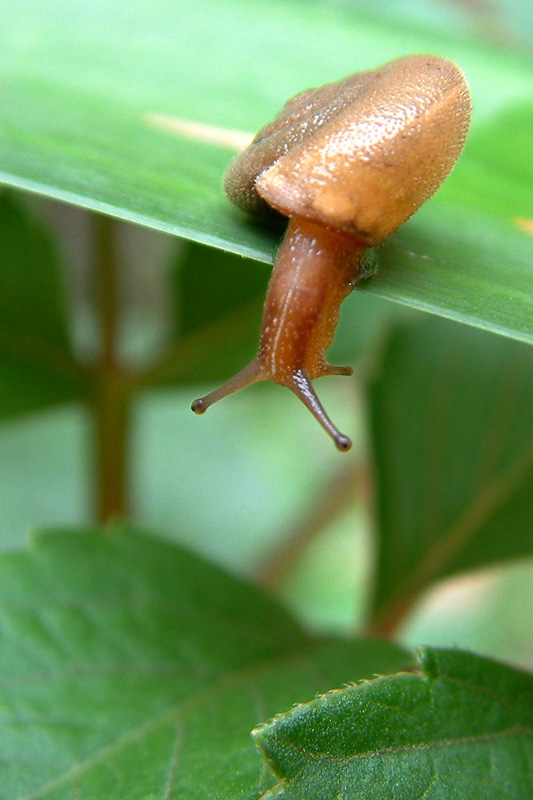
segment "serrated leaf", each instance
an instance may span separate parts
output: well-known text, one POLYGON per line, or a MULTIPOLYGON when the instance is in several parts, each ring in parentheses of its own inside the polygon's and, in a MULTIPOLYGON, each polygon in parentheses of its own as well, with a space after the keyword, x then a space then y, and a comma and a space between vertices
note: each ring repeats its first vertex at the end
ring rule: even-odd
POLYGON ((293 93, 410 52, 436 52, 458 61, 471 82, 475 110, 471 137, 457 169, 428 206, 402 229, 402 235, 385 246, 381 272, 367 290, 516 338, 533 342, 531 278, 533 200, 531 166, 533 159, 530 122, 533 105, 533 72, 528 56, 481 44, 475 38, 457 37, 452 28, 402 24, 384 8, 366 9, 274 0, 268 7, 234 0, 163 1, 153 4, 113 0, 102 6, 89 0, 31 0, 23 3, 3 3, 0 36, 0 80, 4 89, 0 111, 0 173, 2 181, 268 262, 272 259, 278 236, 246 220, 224 198, 219 184, 233 152, 227 131, 257 131, 293 93), (183 120, 195 123, 185 130, 183 120))
POLYGON ((398 325, 391 336, 369 390, 371 429, 377 469, 379 547, 373 613, 376 629, 393 629, 425 588, 442 577, 509 559, 533 555, 533 405, 533 364, 528 346, 444 321, 428 318, 398 325))
POLYGON ((43 227, 29 216, 5 191, 0 194, 0 418, 76 399, 85 394, 83 375, 72 355, 67 336, 67 324, 59 264, 51 242, 43 227))
POLYGON ((255 737, 269 765, 281 782, 265 796, 265 800, 411 800, 504 800, 528 800, 533 794, 533 675, 466 652, 429 649, 421 650, 420 671, 379 678, 328 694, 279 716, 255 731, 255 737))
POLYGON ((395 671, 411 662, 407 653, 386 642, 311 641, 276 603, 252 587, 172 545, 126 530, 115 529, 102 532, 69 532, 38 535, 29 552, 0 556, 0 686, 0 753, 0 799, 146 800, 150 798, 255 799, 270 783, 248 733, 253 726, 286 705, 313 695, 318 690, 379 672, 395 671))

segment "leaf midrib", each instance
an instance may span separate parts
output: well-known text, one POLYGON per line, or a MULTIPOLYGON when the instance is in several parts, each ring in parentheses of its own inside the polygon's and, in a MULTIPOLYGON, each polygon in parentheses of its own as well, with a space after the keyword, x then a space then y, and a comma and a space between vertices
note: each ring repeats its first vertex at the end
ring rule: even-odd
POLYGON ((380 748, 347 756, 336 756, 326 753, 314 753, 299 747, 294 742, 284 742, 285 746, 301 755, 313 760, 344 764, 361 759, 398 754, 407 752, 480 742, 490 742, 494 740, 511 736, 533 736, 533 728, 516 726, 514 727, 492 733, 480 734, 464 737, 448 738, 417 743, 413 743, 387 748, 380 748))

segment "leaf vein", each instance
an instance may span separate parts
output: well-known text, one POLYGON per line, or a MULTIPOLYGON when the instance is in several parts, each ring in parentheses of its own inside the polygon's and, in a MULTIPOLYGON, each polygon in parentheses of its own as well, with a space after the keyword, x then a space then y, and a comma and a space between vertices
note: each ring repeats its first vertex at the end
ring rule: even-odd
POLYGON ((50 791, 62 787, 70 780, 76 780, 81 774, 114 754, 127 745, 136 743, 144 736, 158 727, 167 724, 171 721, 179 724, 180 718, 188 709, 214 695, 229 688, 245 678, 250 679, 252 675, 260 675, 276 669, 282 664, 299 663, 309 656, 311 652, 319 646, 318 641, 305 648, 300 647, 297 652, 283 653, 272 659, 267 663, 253 664, 246 665, 229 676, 225 674, 206 689, 185 700, 181 700, 143 724, 137 725, 109 744, 101 748, 50 781, 44 786, 18 800, 37 800, 50 791))
POLYGON ((167 783, 161 800, 169 800, 175 783, 178 772, 179 759, 181 752, 183 741, 183 730, 179 720, 177 720, 176 730, 176 734, 171 754, 167 783))
POLYGON ((284 742, 288 748, 310 759, 317 761, 324 761, 343 764, 372 757, 394 755, 415 750, 427 750, 450 746, 481 742, 488 743, 498 739, 515 736, 533 736, 533 728, 517 726, 516 727, 496 732, 462 737, 401 745, 396 747, 382 748, 346 756, 336 756, 326 753, 314 753, 291 742, 284 742))

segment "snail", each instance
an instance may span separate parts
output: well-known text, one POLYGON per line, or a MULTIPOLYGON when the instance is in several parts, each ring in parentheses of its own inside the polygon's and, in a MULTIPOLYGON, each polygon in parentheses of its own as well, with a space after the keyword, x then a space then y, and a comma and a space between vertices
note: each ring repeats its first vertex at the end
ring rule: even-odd
POLYGON ((370 271, 366 251, 380 245, 434 193, 452 169, 461 152, 468 131, 471 108, 469 90, 461 70, 449 60, 429 55, 402 57, 374 70, 355 74, 340 81, 302 92, 288 101, 278 116, 258 133, 250 145, 233 159, 223 180, 227 197, 244 211, 257 216, 279 212, 290 219, 267 290, 259 348, 256 358, 221 387, 192 403, 192 410, 200 414, 223 397, 258 381, 271 380, 288 388, 303 402, 341 450, 349 450, 352 441, 335 427, 319 400, 310 381, 325 375, 352 375, 352 368, 328 364, 325 354, 334 337, 342 301, 370 271))

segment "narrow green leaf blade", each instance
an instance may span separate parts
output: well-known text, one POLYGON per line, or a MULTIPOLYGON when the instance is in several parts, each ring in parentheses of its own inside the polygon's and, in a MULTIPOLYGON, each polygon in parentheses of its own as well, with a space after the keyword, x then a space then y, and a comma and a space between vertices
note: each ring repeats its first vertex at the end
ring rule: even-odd
POLYGON ((3 24, 0 33, 0 80, 3 90, 0 112, 0 179, 5 182, 271 263, 278 237, 249 221, 226 201, 221 190, 221 177, 237 145, 228 144, 228 132, 255 132, 296 92, 412 52, 436 52, 458 61, 471 83, 474 105, 472 133, 460 163, 443 188, 386 249, 382 269, 367 290, 516 338, 533 342, 531 281, 533 197, 531 118, 533 113, 533 70, 528 56, 483 44, 475 39, 422 25, 401 24, 384 9, 364 10, 354 7, 276 0, 267 7, 236 0, 161 1, 153 4, 113 0, 103 5, 87 0, 30 0, 24 3, 0 3, 3 24))
POLYGON ((69 346, 64 296, 59 263, 51 242, 44 228, 28 214, 4 191, 0 196, 0 418, 76 399, 84 395, 86 390, 81 370, 76 363, 69 346))
POLYGON ((340 798, 364 798, 368 800, 440 800, 451 798, 458 800, 501 800, 527 800, 533 795, 533 677, 516 669, 461 651, 425 649, 421 651, 420 671, 379 678, 328 694, 279 716, 255 731, 255 738, 269 765, 281 782, 265 797, 280 800, 336 800, 340 798))
POLYGON ((433 204, 425 207, 381 249, 379 273, 365 285, 365 290, 438 315, 529 343, 533 342, 533 310, 531 268, 533 261, 533 238, 496 219, 490 221, 474 209, 458 206, 433 204))
POLYGON ((311 641, 273 600, 254 588, 170 544, 126 530, 114 529, 103 532, 69 532, 38 535, 30 551, 0 556, 0 671, 2 718, 0 729, 0 796, 2 800, 75 798, 79 800, 142 800, 159 797, 173 798, 254 799, 270 785, 248 731, 267 715, 334 685, 379 672, 395 671, 409 664, 412 658, 395 645, 378 642, 311 641))
POLYGON ((506 560, 533 555, 532 525, 533 521, 533 366, 528 346, 438 319, 425 318, 413 323, 400 323, 393 332, 369 388, 371 429, 377 469, 378 497, 378 561, 372 617, 377 630, 393 629, 427 587, 440 578, 506 560))

